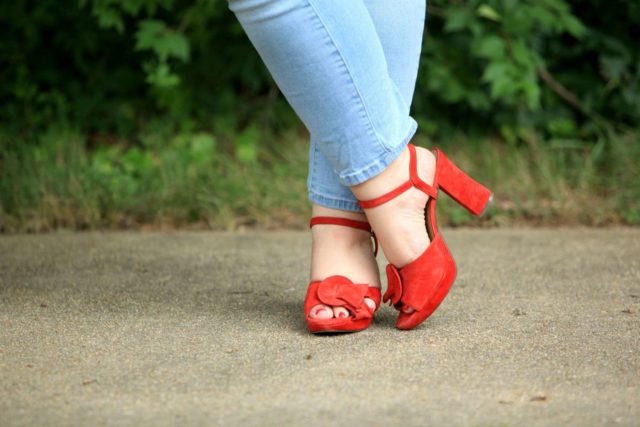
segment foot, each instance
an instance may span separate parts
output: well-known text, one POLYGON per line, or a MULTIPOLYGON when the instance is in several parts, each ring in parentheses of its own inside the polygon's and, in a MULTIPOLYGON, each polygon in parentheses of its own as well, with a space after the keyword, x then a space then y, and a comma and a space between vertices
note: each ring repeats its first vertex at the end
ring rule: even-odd
MULTIPOLYGON (((379 206, 365 210, 367 219, 375 232, 387 260, 397 268, 401 268, 418 258, 427 248, 430 242, 425 225, 425 214, 424 209, 429 197, 425 193, 414 187, 395 198, 379 206)), ((401 155, 385 169, 382 173, 367 181, 350 189, 359 200, 370 200, 387 193, 405 182, 409 179, 409 161, 410 157, 408 148, 403 151, 401 155)), ((433 184, 436 166, 435 156, 428 150, 420 147, 416 147, 417 156, 418 174, 421 179, 429 185, 433 184)), ((403 307, 402 311, 409 314, 414 310, 409 307, 403 307)))
MULTIPOLYGON (((312 229, 312 248, 311 281, 319 281, 335 275, 345 276, 355 283, 380 288, 379 270, 374 256, 370 232, 366 231, 337 225, 315 225, 312 229)), ((317 319, 343 318, 351 315, 346 308, 319 304, 310 308, 309 317, 317 319)), ((312 211, 313 217, 320 216, 339 217, 363 221, 367 221, 365 214, 336 210, 317 205, 313 205, 312 211)), ((365 302, 372 310, 377 307, 371 298, 365 298, 365 302)))

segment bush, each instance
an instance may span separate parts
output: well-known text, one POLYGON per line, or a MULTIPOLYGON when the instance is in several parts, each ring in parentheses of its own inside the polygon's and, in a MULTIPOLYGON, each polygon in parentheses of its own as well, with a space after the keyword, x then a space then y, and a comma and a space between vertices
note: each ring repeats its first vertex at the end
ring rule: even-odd
MULTIPOLYGON (((61 7, 59 2, 10 2, 3 4, 0 22, 3 31, 0 63, 2 71, 0 120, 22 133, 41 129, 54 120, 64 120, 90 136, 107 133, 131 138, 153 117, 165 116, 180 130, 205 129, 224 132, 241 129, 251 122, 278 132, 296 122, 224 0, 198 0, 194 2, 171 0, 83 0, 61 7)), ((524 140, 531 131, 555 138, 590 138, 606 127, 637 127, 640 120, 640 46, 636 42, 640 33, 640 3, 616 0, 615 5, 599 0, 471 0, 463 2, 431 0, 423 58, 413 111, 427 133, 448 133, 451 129, 498 134, 510 141, 524 140)))

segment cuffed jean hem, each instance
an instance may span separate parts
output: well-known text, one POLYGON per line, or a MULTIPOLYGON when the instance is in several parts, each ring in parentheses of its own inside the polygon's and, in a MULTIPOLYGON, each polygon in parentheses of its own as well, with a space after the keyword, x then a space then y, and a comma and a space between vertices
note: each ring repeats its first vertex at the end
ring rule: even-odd
MULTIPOLYGON (((402 139, 400 143, 391 150, 384 153, 377 159, 367 167, 354 174, 347 176, 347 182, 354 182, 345 186, 356 185, 374 177, 388 167, 388 165, 398 158, 418 129, 416 122, 412 119, 412 124, 406 137, 402 139)), ((311 202, 322 206, 339 210, 358 212, 363 212, 355 197, 347 199, 329 194, 325 191, 321 192, 312 184, 313 180, 309 180, 308 185, 308 197, 311 202)), ((347 189, 343 187, 339 188, 343 190, 347 189)), ((343 191, 341 192, 347 194, 343 191)))
POLYGON ((402 152, 406 147, 411 139, 415 134, 417 130, 417 123, 411 118, 411 125, 409 131, 397 146, 392 147, 390 150, 383 153, 363 168, 355 172, 344 174, 340 174, 339 178, 341 183, 346 186, 352 186, 360 184, 376 176, 386 169, 402 152))
POLYGON ((318 193, 310 188, 308 191, 308 197, 311 202, 322 206, 334 209, 346 211, 357 212, 363 212, 359 205, 357 201, 351 200, 340 199, 318 193))

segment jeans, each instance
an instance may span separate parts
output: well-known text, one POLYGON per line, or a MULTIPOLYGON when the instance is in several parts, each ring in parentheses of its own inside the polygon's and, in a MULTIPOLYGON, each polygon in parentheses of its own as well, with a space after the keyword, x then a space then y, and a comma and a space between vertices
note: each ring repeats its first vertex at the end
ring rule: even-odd
POLYGON ((404 149, 416 131, 418 125, 409 114, 418 69, 426 7, 425 0, 230 0, 229 5, 270 72, 281 91, 309 131, 311 139, 309 158, 308 192, 310 201, 320 205, 341 210, 360 211, 357 201, 348 187, 364 182, 382 172, 404 149))

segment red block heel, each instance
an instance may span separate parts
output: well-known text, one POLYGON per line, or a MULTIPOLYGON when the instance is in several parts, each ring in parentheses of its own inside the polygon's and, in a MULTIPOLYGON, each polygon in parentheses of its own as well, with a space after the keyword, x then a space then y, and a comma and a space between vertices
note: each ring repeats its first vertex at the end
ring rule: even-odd
POLYGON ((488 203, 491 197, 491 191, 471 178, 463 172, 440 151, 435 149, 437 161, 436 166, 436 176, 438 177, 439 187, 448 195, 471 213, 475 215, 481 215, 488 203))
MULTIPOLYGON (((304 303, 305 317, 309 331, 313 333, 331 333, 354 332, 366 329, 372 323, 374 311, 380 306, 381 298, 381 292, 379 288, 371 287, 366 284, 356 284, 344 276, 335 275, 320 281, 314 281, 309 284, 304 303), (350 315, 344 318, 318 319, 311 318, 309 315, 311 308, 319 304, 343 307, 348 310, 350 315), (373 300, 376 308, 372 309, 364 302, 365 297, 373 300)), ((376 238, 367 222, 335 217, 313 217, 310 222, 310 227, 320 224, 328 224, 345 226, 360 229, 371 232, 374 243, 374 256, 377 255, 378 246, 376 238)))
POLYGON ((399 269, 390 263, 386 268, 388 283, 388 287, 383 297, 384 302, 389 301, 400 313, 395 326, 400 329, 407 330, 416 327, 432 314, 446 296, 456 276, 456 264, 437 228, 436 213, 436 202, 439 188, 473 214, 478 215, 482 213, 491 198, 491 191, 471 178, 454 165, 440 150, 435 149, 436 169, 433 186, 419 179, 415 146, 409 144, 410 159, 409 170, 410 175, 409 180, 390 192, 372 200, 360 201, 360 206, 365 209, 373 208, 389 201, 413 187, 417 188, 430 196, 425 207, 425 225, 431 242, 427 249, 415 260, 399 269), (415 310, 411 313, 403 313, 402 308, 407 306, 415 310))

